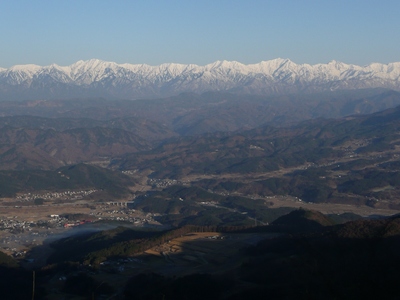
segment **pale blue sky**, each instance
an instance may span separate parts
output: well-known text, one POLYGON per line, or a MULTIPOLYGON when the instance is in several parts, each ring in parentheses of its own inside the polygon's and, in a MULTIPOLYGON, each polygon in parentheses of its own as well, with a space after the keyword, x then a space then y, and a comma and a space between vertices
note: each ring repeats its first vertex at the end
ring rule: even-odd
POLYGON ((95 58, 120 63, 143 63, 154 65, 170 62, 204 65, 219 60, 234 60, 247 64, 278 58, 288 58, 297 63, 326 63, 333 60, 362 65, 374 62, 388 63, 400 60, 400 0, 258 0, 192 0, 180 1, 144 0, 140 1, 62 0, 0 0, 0 67, 31 63, 42 65, 56 64, 68 65, 80 60, 95 58))

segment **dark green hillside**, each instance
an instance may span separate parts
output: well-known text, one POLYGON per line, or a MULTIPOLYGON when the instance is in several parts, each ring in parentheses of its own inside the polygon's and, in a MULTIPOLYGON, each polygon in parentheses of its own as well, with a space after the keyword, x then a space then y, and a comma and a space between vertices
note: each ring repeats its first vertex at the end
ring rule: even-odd
POLYGON ((210 193, 198 188, 171 187, 159 192, 148 193, 135 199, 133 208, 142 210, 146 212, 158 213, 162 215, 156 219, 165 224, 170 224, 174 226, 193 225, 246 225, 254 223, 247 217, 240 214, 240 212, 234 212, 224 208, 200 204, 200 202, 208 202, 212 201, 217 203, 225 199, 225 197, 210 193))
MULTIPOLYGON (((32 273, 28 271, 21 268, 16 260, 8 255, 0 251, 0 291, 2 299, 31 299, 32 283, 32 273)), ((43 288, 38 287, 36 291, 38 299, 44 297, 43 288)))
MULTIPOLYGON (((186 135, 204 134, 208 132, 227 131, 255 128, 264 124, 270 124, 276 126, 286 125, 313 118, 337 118, 349 115, 372 113, 400 105, 400 94, 394 91, 382 89, 361 89, 359 90, 345 90, 311 94, 299 94, 276 97, 268 96, 246 95, 233 93, 208 92, 201 95, 190 93, 183 93, 177 96, 160 99, 151 99, 128 101, 113 99, 107 100, 100 98, 15 102, 0 102, 0 109, 4 116, 26 115, 56 118, 88 118, 107 121, 113 119, 134 117, 165 125, 178 133, 186 135)), ((153 136, 162 139, 160 135, 153 136)))
MULTIPOLYGON (((124 294, 127 299, 157 299, 164 294, 177 299, 229 299, 233 300, 255 298, 261 298, 268 295, 276 299, 358 299, 363 298, 396 299, 398 294, 400 239, 400 225, 398 217, 394 217, 378 220, 361 220, 333 226, 330 219, 316 211, 297 210, 280 218, 270 226, 234 230, 236 238, 250 233, 254 237, 256 231, 280 232, 254 244, 249 244, 233 258, 228 260, 229 268, 222 262, 216 268, 208 264, 196 266, 203 271, 199 272, 195 268, 176 276, 160 275, 164 268, 158 269, 154 266, 144 273, 136 273, 125 283, 124 294), (231 265, 234 261, 243 263, 231 265)), ((88 235, 64 239, 52 244, 55 251, 50 261, 60 262, 64 259, 96 264, 107 259, 126 257, 152 247, 193 232, 223 231, 228 237, 234 228, 201 227, 190 226, 161 232, 140 232, 124 228, 118 228, 88 235)), ((103 273, 100 267, 101 278, 120 275, 103 273)), ((88 282, 98 275, 88 275, 84 280, 88 282)), ((173 263, 169 262, 168 270, 173 269, 173 263)))
POLYGON ((192 137, 177 139, 164 144, 150 153, 145 153, 138 156, 127 156, 119 162, 122 167, 128 169, 134 166, 142 168, 152 168, 157 176, 171 176, 179 177, 186 173, 209 174, 238 173, 266 172, 307 163, 325 163, 329 161, 342 159, 351 155, 355 158, 357 154, 368 155, 372 152, 381 152, 394 150, 400 137, 398 133, 400 126, 400 107, 389 111, 365 116, 360 116, 339 120, 314 120, 302 123, 292 128, 275 128, 267 127, 226 135, 217 134, 193 138, 192 137), (384 113, 384 119, 380 115, 384 113))
POLYGON ((349 176, 350 180, 344 182, 339 188, 343 192, 351 192, 357 194, 365 194, 370 193, 372 189, 382 187, 389 186, 393 186, 400 187, 400 174, 397 172, 382 172, 375 170, 364 170, 366 171, 353 172, 352 176, 349 176))
POLYGON ((201 188, 197 187, 192 187, 176 186, 176 185, 167 188, 163 191, 169 194, 174 195, 177 197, 181 198, 185 201, 189 200, 197 202, 206 201, 214 201, 218 202, 223 200, 225 197, 217 194, 211 193, 201 188))
POLYGON ((1 251, 0 252, 0 265, 1 267, 14 268, 18 267, 18 263, 15 259, 1 251))
POLYGON ((376 89, 378 90, 342 91, 312 95, 296 95, 280 97, 248 96, 225 93, 185 94, 164 99, 128 101, 109 101, 102 99, 93 99, 61 101, 43 101, 14 103, 0 103, 4 117, 0 118, 0 162, 3 169, 52 169, 65 165, 93 160, 110 159, 128 155, 114 162, 116 166, 126 169, 152 169, 157 177, 179 177, 188 174, 208 174, 269 172, 282 168, 293 167, 310 162, 319 163, 340 159, 346 156, 345 143, 358 139, 366 139, 363 145, 351 150, 356 154, 368 155, 372 152, 390 152, 396 147, 398 110, 394 109, 366 117, 350 117, 337 121, 316 119, 321 117, 332 118, 362 112, 367 113, 393 106, 400 101, 399 93, 376 89), (309 119, 314 119, 291 128, 273 128, 267 125, 290 125, 309 119), (152 152, 148 152, 154 145, 161 145, 152 152), (168 140, 179 135, 188 137, 168 140), (138 151, 147 151, 137 156, 138 151))
POLYGON ((379 220, 359 220, 347 223, 342 226, 335 232, 335 236, 339 238, 360 239, 364 239, 373 240, 389 238, 396 237, 400 237, 400 218, 397 216, 379 220))
POLYGON ((126 285, 124 292, 126 299, 161 299, 159 298, 182 300, 188 299, 199 300, 205 299, 214 300, 220 299, 224 292, 234 284, 232 281, 208 274, 194 274, 185 276, 178 278, 168 278, 154 273, 148 274, 140 274, 131 278, 126 285))
POLYGON ((328 217, 317 211, 300 209, 291 212, 288 214, 280 217, 271 223, 275 225, 282 227, 287 228, 286 230, 293 232, 301 231, 308 232, 313 231, 317 231, 325 226, 331 226, 336 223, 328 217))
POLYGON ((97 127, 89 128, 78 128, 62 131, 56 131, 53 129, 43 129, 13 128, 7 126, 0 129, 0 159, 1 169, 23 170, 30 169, 54 169, 61 166, 74 164, 88 161, 110 159, 115 156, 127 153, 131 153, 150 149, 150 143, 132 133, 122 129, 97 127))
POLYGON ((240 269, 240 279, 256 285, 251 289, 232 299, 245 299, 245 294, 252 293, 257 297, 267 294, 279 299, 390 299, 396 299, 398 295, 397 283, 400 279, 397 269, 399 268, 400 230, 398 219, 389 218, 384 220, 366 220, 349 222, 343 225, 327 228, 324 233, 318 233, 310 228, 308 234, 304 232, 299 236, 295 235, 283 236, 273 239, 264 240, 254 247, 248 249, 249 259, 240 269))
POLYGON ((138 155, 128 155, 119 162, 122 167, 127 169, 137 166, 141 168, 151 168, 155 171, 154 176, 161 177, 165 176, 172 177, 180 177, 187 173, 206 174, 241 173, 267 172, 277 170, 282 167, 289 167, 303 164, 307 162, 317 162, 322 160, 335 159, 343 156, 343 151, 333 149, 323 140, 319 141, 315 139, 315 133, 302 130, 275 129, 265 128, 265 130, 252 131, 220 137, 219 135, 197 138, 183 138, 166 143, 151 152, 138 155))
POLYGON ((201 232, 234 231, 240 229, 246 228, 245 226, 237 227, 212 226, 202 225, 196 226, 190 225, 162 231, 154 231, 142 229, 130 229, 123 227, 118 227, 114 229, 101 231, 96 233, 85 234, 62 239, 50 244, 54 250, 48 260, 49 263, 61 263, 64 261, 79 262, 87 264, 98 264, 108 259, 126 258, 143 252, 155 246, 163 244, 172 239, 195 232, 201 232))
MULTIPOLYGON (((188 175, 204 176, 203 180, 196 181, 196 185, 216 191, 229 192, 237 192, 244 195, 257 194, 261 196, 282 195, 292 195, 308 202, 333 202, 371 205, 370 196, 376 200, 387 200, 395 203, 400 195, 400 187, 395 173, 386 166, 394 165, 398 159, 400 140, 400 106, 386 111, 364 116, 354 116, 336 120, 313 120, 304 122, 289 128, 276 128, 265 126, 256 129, 228 134, 224 133, 209 134, 198 137, 181 137, 166 142, 150 152, 126 155, 112 163, 123 169, 152 169, 152 177, 183 179, 188 175), (232 178, 224 180, 225 174, 232 178)), ((391 205, 381 202, 380 207, 391 205)))
POLYGON ((326 202, 356 204, 378 205, 385 205, 376 202, 380 200, 389 201, 394 204, 397 203, 397 196, 400 192, 400 184, 396 161, 385 162, 380 165, 380 162, 389 160, 391 156, 368 160, 355 160, 348 163, 333 164, 330 166, 314 166, 307 169, 288 173, 281 177, 273 177, 262 180, 257 179, 245 181, 247 182, 219 179, 221 178, 197 181, 197 186, 221 192, 228 193, 236 192, 244 195, 255 194, 262 196, 287 195, 297 197, 306 202, 322 203, 326 202), (375 199, 375 204, 369 200, 375 199))
POLYGON ((103 253, 109 253, 101 260, 104 260, 108 257, 114 257, 123 255, 127 256, 130 252, 132 255, 140 243, 145 239, 149 239, 160 234, 159 232, 153 231, 138 231, 122 227, 118 227, 114 229, 101 231, 97 233, 93 233, 62 239, 52 244, 55 251, 48 259, 49 263, 68 261, 81 261, 94 258, 94 253, 98 252, 103 253))
POLYGON ((115 196, 122 196, 130 193, 128 187, 134 185, 133 180, 128 177, 118 172, 94 166, 83 164, 73 165, 75 166, 63 167, 55 171, 58 173, 69 177, 72 181, 71 186, 77 186, 82 183, 88 186, 92 186, 97 189, 106 191, 108 193, 115 196))
POLYGON ((169 224, 173 226, 193 225, 220 226, 241 226, 254 225, 256 222, 267 223, 271 222, 280 216, 294 209, 288 208, 269 208, 265 200, 257 199, 253 199, 245 197, 221 195, 210 192, 198 187, 176 186, 172 186, 160 191, 155 191, 146 193, 135 198, 132 208, 138 209, 147 212, 158 213, 162 215, 155 218, 163 224, 169 224))
POLYGON ((350 221, 354 221, 363 219, 364 217, 361 216, 353 213, 344 213, 340 214, 329 214, 326 216, 337 224, 343 224, 350 221))
POLYGON ((96 127, 114 129, 121 129, 125 131, 130 132, 141 138, 149 142, 156 140, 160 141, 161 140, 174 136, 174 134, 167 126, 152 121, 135 117, 131 117, 117 118, 109 120, 102 120, 90 119, 86 117, 78 118, 70 118, 64 117, 54 118, 48 118, 36 116, 24 115, 22 116, 14 116, 0 117, 0 128, 5 127, 47 130, 53 130, 60 132, 73 129, 92 128, 96 127))
POLYGON ((0 171, 0 197, 14 197, 16 193, 42 191, 55 191, 83 189, 94 189, 101 190, 113 197, 119 197, 130 194, 128 187, 134 184, 130 178, 118 172, 94 166, 82 164, 78 164, 70 167, 63 167, 54 171, 42 171, 38 170, 26 171, 0 171))

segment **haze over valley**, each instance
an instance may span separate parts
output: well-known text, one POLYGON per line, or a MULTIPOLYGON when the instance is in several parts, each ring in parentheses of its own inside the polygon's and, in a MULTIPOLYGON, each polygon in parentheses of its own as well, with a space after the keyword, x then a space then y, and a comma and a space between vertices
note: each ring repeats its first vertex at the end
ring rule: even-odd
POLYGON ((5 1, 1 1, 0 111, 0 298, 7 300, 87 300, 149 300, 354 299, 399 299, 400 234, 400 38, 395 29, 400 27, 400 1, 348 1, 158 1, 5 1))
MULTIPOLYGON (((400 92, 381 87, 278 95, 262 95, 227 92, 185 93, 165 98, 132 100, 86 98, 9 101, 0 102, 0 190, 2 247, 6 253, 21 261, 25 268, 44 269, 49 264, 61 265, 66 261, 77 261, 88 267, 87 271, 67 274, 68 282, 87 275, 94 265, 99 275, 89 278, 97 283, 100 275, 118 269, 114 279, 120 280, 120 286, 101 293, 131 293, 125 285, 129 276, 138 276, 149 268, 161 274, 167 282, 170 275, 191 276, 188 267, 201 263, 215 286, 225 285, 214 275, 217 269, 227 271, 234 267, 218 252, 206 250, 204 238, 218 239, 239 239, 223 245, 243 248, 249 241, 280 236, 281 232, 294 232, 292 221, 284 225, 269 225, 288 214, 305 211, 308 219, 317 218, 319 223, 303 230, 311 234, 320 226, 332 226, 350 221, 394 215, 400 212, 399 144, 400 112, 400 92), (97 234, 105 235, 107 248, 90 242, 97 234), (165 234, 175 241, 173 249, 165 243, 165 234), (190 248, 192 242, 204 254, 200 256, 190 248), (116 258, 130 257, 123 267, 115 267, 122 262, 116 258), (176 240, 182 232, 189 237, 176 240), (123 243, 131 245, 121 253, 123 243), (116 234, 121 235, 118 239, 110 238, 116 234), (220 260, 223 264, 215 264, 214 259, 220 260), (197 231, 209 231, 199 235, 197 231), (187 257, 192 257, 189 266, 187 257), (168 265, 160 264, 163 259, 168 265)), ((55 293, 85 293, 83 287, 77 292, 66 285, 55 293)), ((235 264, 245 257, 239 252, 231 252, 230 257, 235 264)), ((56 266, 51 276, 61 276, 56 266)), ((44 290, 54 286, 45 280, 44 290)))

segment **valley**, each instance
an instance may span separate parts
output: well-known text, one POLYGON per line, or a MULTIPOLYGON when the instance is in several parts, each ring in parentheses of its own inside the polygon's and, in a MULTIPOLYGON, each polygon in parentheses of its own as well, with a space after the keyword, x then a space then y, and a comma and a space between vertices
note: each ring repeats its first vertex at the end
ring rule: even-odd
POLYGON ((400 34, 399 1, 253 1, 135 1, 45 1, 7 1, 0 1, 1 18, 0 93, 0 300, 239 300, 270 299, 277 300, 400 299, 400 34))
MULTIPOLYGON (((386 243, 396 245, 398 215, 400 211, 400 112, 398 91, 370 90, 323 93, 314 96, 298 95, 293 98, 231 95, 226 93, 186 94, 162 99, 129 101, 100 99, 28 101, 16 103, 0 102, 3 115, 0 119, 0 245, 4 272, 16 272, 18 278, 37 272, 38 284, 45 299, 58 299, 64 296, 85 298, 88 293, 97 293, 100 298, 115 298, 140 294, 142 299, 160 290, 166 295, 175 295, 185 280, 193 289, 182 291, 186 296, 196 289, 196 282, 201 282, 212 294, 224 299, 243 299, 243 293, 255 294, 266 289, 271 293, 285 293, 287 273, 304 271, 306 277, 318 283, 314 295, 320 289, 329 294, 325 281, 314 278, 313 263, 307 264, 313 252, 324 253, 333 261, 359 247, 359 243, 370 243, 370 235, 386 243), (362 237, 346 244, 347 237, 366 233, 362 237), (342 254, 326 250, 326 241, 342 254)), ((300 278, 295 278, 287 284, 305 293, 300 278)), ((335 284, 342 286, 342 279, 336 278, 335 284)), ((353 262, 364 261, 362 255, 353 262)), ((318 264, 328 263, 322 257, 318 264)), ((382 250, 390 260, 391 254, 382 250)))

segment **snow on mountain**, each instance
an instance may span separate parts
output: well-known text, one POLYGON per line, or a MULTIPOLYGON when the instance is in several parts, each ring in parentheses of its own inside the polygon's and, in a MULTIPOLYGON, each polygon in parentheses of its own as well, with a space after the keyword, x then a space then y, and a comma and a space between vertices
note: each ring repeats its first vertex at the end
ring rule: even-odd
POLYGON ((218 61, 204 66, 167 63, 157 66, 152 66, 144 64, 118 64, 95 59, 84 61, 79 61, 69 66, 59 66, 55 64, 43 67, 35 65, 17 65, 8 69, 0 68, 0 99, 29 99, 64 98, 84 96, 100 96, 131 99, 168 96, 184 92, 227 91, 257 94, 281 94, 299 92, 311 92, 342 89, 374 88, 379 87, 400 90, 400 62, 385 64, 373 63, 364 67, 334 61, 324 64, 311 65, 307 64, 297 64, 287 59, 278 58, 273 60, 247 65, 234 61, 218 61))
POLYGON ((23 83, 32 79, 33 75, 37 73, 41 68, 40 66, 30 64, 28 65, 16 65, 8 69, 3 69, 0 73, 0 82, 2 83, 4 82, 12 85, 16 85, 23 84, 23 83))

